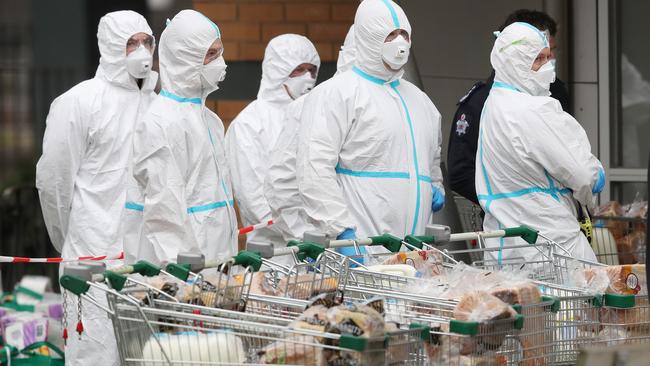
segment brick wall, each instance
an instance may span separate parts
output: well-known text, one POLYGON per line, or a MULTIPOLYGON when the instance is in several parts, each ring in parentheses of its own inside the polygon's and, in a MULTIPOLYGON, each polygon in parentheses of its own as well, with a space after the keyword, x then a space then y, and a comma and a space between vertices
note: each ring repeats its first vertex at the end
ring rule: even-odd
POLYGON ((262 61, 264 49, 268 41, 275 36, 286 33, 294 33, 307 36, 315 45, 323 62, 337 61, 338 51, 353 20, 359 1, 355 0, 195 0, 193 4, 195 9, 201 12, 217 23, 222 31, 226 61, 262 61))
MULTIPOLYGON (((280 34, 291 33, 304 35, 312 41, 317 49, 322 62, 335 62, 348 30, 353 21, 359 0, 193 0, 193 7, 217 23, 222 33, 224 48, 224 57, 227 62, 250 61, 262 62, 266 45, 270 39, 280 34)), ((226 128, 237 115, 250 101, 244 100, 208 100, 205 105, 218 114, 223 121, 226 128)), ((240 237, 240 249, 246 242, 240 237)))

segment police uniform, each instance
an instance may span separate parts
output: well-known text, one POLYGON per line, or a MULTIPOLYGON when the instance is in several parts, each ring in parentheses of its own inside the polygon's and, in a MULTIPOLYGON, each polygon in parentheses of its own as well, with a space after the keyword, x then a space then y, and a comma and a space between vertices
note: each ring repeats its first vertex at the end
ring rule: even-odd
MULTIPOLYGON (((478 140, 480 119, 482 110, 491 88, 494 80, 494 71, 490 78, 484 82, 480 81, 474 84, 470 90, 457 103, 458 107, 453 119, 448 147, 447 162, 449 177, 449 183, 452 190, 474 203, 479 204, 477 197, 475 185, 475 163, 478 140)), ((550 86, 551 96, 561 103, 563 110, 571 112, 568 93, 564 83, 557 78, 550 86)))

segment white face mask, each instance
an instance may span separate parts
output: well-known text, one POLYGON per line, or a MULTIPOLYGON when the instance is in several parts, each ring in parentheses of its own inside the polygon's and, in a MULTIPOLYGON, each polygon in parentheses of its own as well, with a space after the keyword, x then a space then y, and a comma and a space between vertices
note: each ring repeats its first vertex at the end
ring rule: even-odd
POLYGON ((404 37, 400 35, 391 41, 383 44, 382 49, 382 57, 383 61, 387 64, 394 70, 399 70, 407 63, 410 52, 410 44, 404 37))
POLYGON ((153 57, 150 51, 142 45, 141 45, 135 50, 126 56, 126 64, 127 72, 133 77, 137 79, 144 79, 149 73, 151 69, 153 57))
POLYGON ((224 80, 226 75, 226 70, 227 66, 222 56, 221 56, 205 65, 204 64, 200 73, 202 89, 204 94, 208 94, 218 89, 218 84, 224 80))
POLYGON ((289 95, 294 100, 303 95, 306 94, 313 89, 315 85, 316 79, 312 77, 310 72, 306 72, 299 76, 290 78, 285 81, 283 85, 286 87, 289 95))
POLYGON ((538 96, 550 96, 550 84, 554 82, 556 77, 554 63, 550 62, 546 62, 538 71, 531 71, 531 79, 532 87, 531 94, 538 96))

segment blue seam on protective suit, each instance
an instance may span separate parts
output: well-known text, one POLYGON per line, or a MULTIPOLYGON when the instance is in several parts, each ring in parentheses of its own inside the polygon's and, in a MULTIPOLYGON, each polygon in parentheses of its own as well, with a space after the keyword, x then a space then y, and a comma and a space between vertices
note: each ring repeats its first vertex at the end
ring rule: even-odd
MULTIPOLYGON (((391 83, 391 87, 395 92, 398 96, 401 102, 404 109, 406 115, 411 137, 412 141, 413 158, 414 162, 415 173, 418 178, 420 176, 419 171, 419 165, 417 155, 417 150, 415 136, 410 114, 409 110, 401 94, 396 87, 397 84, 391 83)), ((420 199, 421 191, 420 186, 418 183, 416 186, 416 205, 413 224, 411 234, 414 235, 417 227, 417 223, 419 215, 420 205, 420 199)))
MULTIPOLYGON (((501 269, 502 261, 502 254, 503 248, 505 244, 504 238, 502 235, 500 238, 500 243, 498 255, 498 261, 499 269, 501 269)), ((498 223, 498 227, 500 230, 504 228, 503 227, 499 221, 498 223)))
POLYGON ((520 90, 513 86, 509 84, 502 82, 498 81, 494 81, 493 84, 492 88, 500 88, 507 89, 520 92, 520 90))
MULTIPOLYGON (((342 168, 338 165, 334 168, 337 174, 352 176, 357 177, 377 178, 398 179, 410 179, 410 174, 407 172, 387 172, 365 171, 361 171, 353 170, 342 168)), ((434 183, 431 177, 423 175, 418 175, 418 180, 425 183, 434 183)))
MULTIPOLYGON (((479 129, 479 157, 484 178, 488 192, 487 196, 483 194, 478 194, 477 197, 479 201, 486 201, 485 206, 485 211, 489 213, 490 205, 494 200, 520 197, 527 194, 538 193, 544 193, 549 195, 559 202, 558 193, 562 195, 571 193, 571 189, 567 188, 558 189, 555 185, 552 179, 545 169, 545 174, 549 183, 549 187, 545 188, 536 186, 519 190, 518 191, 503 193, 493 193, 483 159, 483 130, 479 129)), ((508 84, 495 82, 493 87, 511 89, 514 88, 508 84)), ((486 108, 484 107, 481 114, 481 118, 484 113, 486 108)))
POLYGON ((221 38, 220 30, 216 24, 210 19, 206 16, 202 14, 205 18, 210 24, 216 32, 217 34, 217 38, 221 38))
POLYGON ((549 184, 550 194, 558 203, 560 200, 557 194, 557 190, 554 184, 553 180, 550 176, 546 170, 544 170, 545 175, 549 184))
POLYGON ((387 81, 381 79, 368 74, 363 71, 357 67, 353 66, 352 70, 361 77, 374 83, 382 85, 387 83, 387 81))
POLYGON ((139 211, 143 211, 144 210, 144 206, 141 204, 140 204, 133 202, 126 202, 125 204, 125 208, 131 210, 139 211))
POLYGON ((229 202, 231 206, 234 205, 234 200, 229 200, 231 201, 224 201, 214 202, 209 204, 197 206, 193 206, 186 209, 188 214, 206 211, 226 207, 229 202))
POLYGON ((535 31, 542 39, 545 47, 549 47, 548 39, 547 38, 545 34, 543 33, 538 29, 532 25, 528 23, 524 22, 517 22, 514 24, 518 24, 524 26, 525 26, 535 31))
POLYGON ((161 90, 159 95, 165 97, 166 97, 180 103, 184 103, 201 104, 201 98, 187 98, 178 96, 172 93, 165 90, 161 90))
POLYGON ((394 25, 397 28, 395 29, 400 29, 400 24, 395 10, 391 4, 386 0, 382 0, 385 5, 388 9, 391 15, 394 25))

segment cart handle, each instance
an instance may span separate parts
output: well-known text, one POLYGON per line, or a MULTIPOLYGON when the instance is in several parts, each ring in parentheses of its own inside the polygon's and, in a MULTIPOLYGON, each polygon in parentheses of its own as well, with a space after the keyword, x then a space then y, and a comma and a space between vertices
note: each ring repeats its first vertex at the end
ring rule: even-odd
MULTIPOLYGON (((259 271, 262 264, 262 259, 259 253, 243 250, 236 255, 226 260, 221 260, 207 261, 203 267, 204 268, 216 268, 224 264, 229 263, 236 265, 240 265, 244 267, 250 267, 254 272, 259 271)), ((192 270, 192 264, 168 263, 165 269, 165 271, 182 281, 187 281, 192 270)))
POLYGON ((402 239, 399 238, 390 234, 386 233, 378 236, 372 236, 368 238, 362 239, 331 240, 329 243, 329 247, 334 248, 345 247, 357 245, 364 246, 382 246, 388 250, 393 253, 399 252, 401 248, 402 244, 402 239))
POLYGON ((303 260, 307 257, 315 261, 318 257, 321 254, 325 251, 324 247, 316 243, 305 241, 302 242, 298 241, 288 241, 287 248, 298 247, 297 253, 294 249, 292 249, 296 254, 299 260, 303 260))
MULTIPOLYGON (((486 238, 519 237, 520 237, 531 245, 536 243, 539 235, 538 231, 525 226, 519 226, 517 227, 509 228, 487 232, 472 232, 451 234, 448 240, 437 241, 440 242, 452 242, 478 239, 479 237, 486 238)), ((409 235, 404 238, 405 242, 419 249, 423 249, 423 244, 433 244, 437 242, 436 237, 427 235, 419 236, 409 235)))

